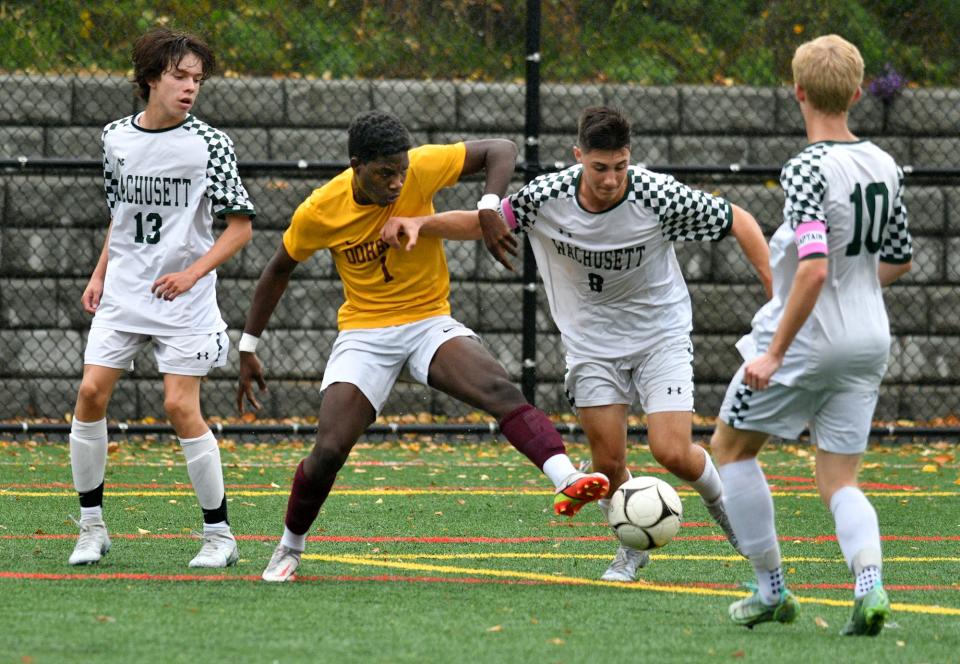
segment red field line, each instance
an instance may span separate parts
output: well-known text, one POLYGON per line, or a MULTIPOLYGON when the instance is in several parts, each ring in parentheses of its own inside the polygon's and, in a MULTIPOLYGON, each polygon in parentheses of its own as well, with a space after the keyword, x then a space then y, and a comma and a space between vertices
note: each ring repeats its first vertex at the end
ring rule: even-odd
MULTIPOLYGON (((325 543, 412 543, 435 544, 512 544, 554 542, 582 542, 613 541, 613 535, 591 536, 472 537, 386 536, 317 536, 307 536, 307 541, 325 543)), ((0 534, 0 540, 59 540, 77 538, 75 533, 33 533, 29 534, 0 534)), ((112 539, 195 539, 195 535, 184 533, 147 533, 143 534, 123 533, 110 533, 112 539)), ((919 536, 881 535, 882 541, 927 542, 951 542, 960 541, 960 535, 936 536, 919 536)), ((818 536, 778 536, 779 540, 785 542, 807 542, 820 543, 836 541, 836 535, 822 535, 818 536)), ((725 535, 681 535, 673 539, 677 541, 726 541, 725 535)), ((279 535, 236 534, 236 539, 243 541, 278 541, 279 535)))

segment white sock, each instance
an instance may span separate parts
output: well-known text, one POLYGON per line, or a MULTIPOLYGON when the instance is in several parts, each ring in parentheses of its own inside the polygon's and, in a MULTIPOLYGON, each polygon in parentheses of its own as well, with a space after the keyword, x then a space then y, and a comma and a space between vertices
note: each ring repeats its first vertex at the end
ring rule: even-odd
POLYGON ((102 521, 102 506, 98 506, 94 507, 80 507, 81 521, 87 520, 102 521))
POLYGON ((570 459, 566 454, 558 454, 549 458, 543 465, 543 472, 551 481, 554 485, 556 489, 560 489, 563 485, 565 479, 573 473, 577 472, 570 459))
POLYGON ((700 477, 696 480, 691 482, 691 486, 700 494, 704 502, 712 505, 722 498, 722 485, 720 476, 708 452, 697 444, 695 447, 703 452, 705 461, 704 469, 700 477))
POLYGON ((776 604, 784 587, 780 551, 775 528, 773 500, 765 477, 758 461, 754 458, 723 465, 718 470, 723 488, 723 498, 726 511, 742 552, 750 561, 757 575, 758 588, 764 603, 776 604))
POLYGON ((205 510, 213 510, 219 508, 225 496, 225 491, 219 449, 213 433, 209 431, 200 437, 189 439, 180 438, 180 442, 187 464, 187 470, 198 499, 201 508, 205 510))
POLYGON ((596 501, 599 508, 603 515, 604 520, 609 521, 609 511, 610 499, 603 498, 596 501))
POLYGON ((299 552, 305 551, 305 546, 307 534, 306 533, 298 535, 291 531, 285 526, 281 540, 281 544, 299 552))
POLYGON ((835 520, 835 526, 839 545, 849 568, 857 578, 857 586, 855 593, 860 592, 862 572, 870 568, 876 569, 876 580, 871 582, 872 576, 865 577, 863 583, 870 584, 857 598, 872 589, 874 583, 879 583, 882 564, 881 544, 878 520, 875 509, 859 488, 848 486, 836 491, 830 500, 830 508, 835 520))
POLYGON ((862 569, 856 577, 855 590, 854 592, 856 600, 868 594, 875 586, 882 584, 882 577, 881 568, 874 566, 867 566, 862 569))
POLYGON ((72 470, 74 485, 78 493, 85 493, 97 488, 104 480, 108 442, 106 418, 93 422, 82 422, 74 418, 71 423, 69 438, 71 466, 72 470))
POLYGON ((204 534, 208 534, 213 532, 217 532, 230 531, 230 525, 225 521, 214 523, 203 523, 203 530, 204 534))

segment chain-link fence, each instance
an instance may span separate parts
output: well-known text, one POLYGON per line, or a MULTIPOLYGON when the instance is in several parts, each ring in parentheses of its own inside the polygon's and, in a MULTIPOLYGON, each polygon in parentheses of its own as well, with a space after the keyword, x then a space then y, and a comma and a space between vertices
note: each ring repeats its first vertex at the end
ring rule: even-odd
MULTIPOLYGON (((806 143, 801 117, 788 86, 704 85, 662 73, 666 63, 682 74, 695 63, 644 43, 633 3, 617 2, 605 13, 592 8, 609 3, 537 2, 484 3, 460 0, 440 3, 400 2, 260 3, 245 16, 242 2, 205 12, 166 2, 170 15, 138 0, 125 9, 52 2, 33 5, 0 2, 1 40, 13 35, 19 49, 0 58, 0 418, 62 417, 74 408, 89 320, 79 300, 102 246, 108 219, 100 167, 100 131, 106 123, 141 109, 125 72, 133 39, 149 25, 166 22, 210 36, 226 73, 205 83, 194 114, 232 136, 244 181, 258 210, 253 241, 219 270, 218 299, 233 343, 227 367, 212 372, 202 388, 206 415, 222 418, 234 414, 238 340, 256 281, 299 202, 346 164, 346 127, 353 114, 368 109, 390 109, 406 123, 417 143, 505 136, 538 159, 519 164, 514 189, 533 174, 571 162, 578 110, 590 104, 622 106, 634 122, 633 159, 725 197, 754 213, 768 236, 781 219, 782 194, 777 181, 778 167, 806 143), (622 30, 620 49, 602 48, 596 37, 622 30), (335 29, 324 11, 354 12, 335 29)), ((914 270, 886 292, 895 341, 876 418, 932 420, 960 414, 960 133, 960 90, 947 87, 904 87, 890 69, 872 69, 871 90, 850 114, 854 133, 874 140, 910 170, 907 200, 914 241, 914 270)), ((480 243, 447 243, 454 316, 480 333, 495 355, 548 412, 569 411, 562 389, 563 353, 542 292, 535 293, 492 260, 480 243)), ((271 384, 262 416, 280 418, 315 416, 319 383, 335 332, 342 288, 328 255, 319 253, 299 267, 264 336, 259 353, 271 384)), ((698 412, 712 416, 740 360, 733 346, 762 302, 762 291, 732 238, 713 244, 676 245, 693 300, 698 412)), ((163 418, 162 385, 151 353, 144 353, 118 387, 108 413, 111 419, 163 418)), ((384 412, 465 416, 469 408, 417 384, 399 383, 384 412)), ((479 179, 443 191, 436 199, 438 209, 472 208, 482 190, 479 179)), ((794 46, 768 46, 774 80, 785 80, 779 51, 794 46)), ((738 71, 750 63, 743 58, 722 64, 708 47, 703 60, 738 71)))

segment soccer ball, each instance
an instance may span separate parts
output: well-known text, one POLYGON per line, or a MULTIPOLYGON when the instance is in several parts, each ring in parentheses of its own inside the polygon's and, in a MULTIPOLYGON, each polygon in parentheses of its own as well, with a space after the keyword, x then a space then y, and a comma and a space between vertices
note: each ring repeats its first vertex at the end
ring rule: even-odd
POLYGON ((657 478, 648 476, 632 478, 620 486, 611 496, 608 513, 608 521, 622 544, 638 550, 646 550, 661 547, 671 540, 680 528, 682 513, 682 503, 677 493, 669 484, 657 478))

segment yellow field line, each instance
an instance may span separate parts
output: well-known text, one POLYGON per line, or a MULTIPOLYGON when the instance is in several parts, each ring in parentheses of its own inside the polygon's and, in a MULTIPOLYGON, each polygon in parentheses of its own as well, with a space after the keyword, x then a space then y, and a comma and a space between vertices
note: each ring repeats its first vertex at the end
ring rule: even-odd
MULTIPOLYGON (((610 554, 524 552, 465 552, 463 553, 418 553, 377 555, 379 554, 362 554, 354 556, 361 559, 378 560, 415 560, 420 559, 439 560, 483 559, 559 559, 606 560, 610 558, 610 554)), ((735 562, 744 560, 740 555, 712 555, 653 553, 649 556, 653 560, 728 562, 735 562)), ((884 558, 884 562, 915 563, 949 562, 960 563, 960 557, 897 556, 884 558)), ((845 560, 841 557, 786 556, 781 559, 785 563, 830 563, 843 564, 845 560)), ((313 557, 323 554, 302 554, 304 559, 321 559, 313 557)))
MULTIPOLYGON (((315 554, 306 554, 304 558, 326 562, 350 565, 388 568, 410 571, 452 573, 538 581, 551 584, 622 588, 627 590, 729 597, 741 597, 747 594, 740 591, 658 584, 639 581, 631 583, 602 581, 593 579, 521 571, 413 563, 368 558, 348 555, 342 556, 315 554)), ((893 603, 892 608, 901 612, 960 616, 960 608, 898 603, 893 603)), ((843 607, 852 607, 852 601, 825 598, 797 597, 798 601, 809 604, 843 607)))
MULTIPOLYGON (((409 496, 426 495, 447 496, 490 496, 494 495, 509 496, 552 496, 554 491, 544 490, 518 490, 512 491, 477 489, 356 489, 334 490, 332 495, 351 496, 409 496)), ((960 491, 865 491, 866 495, 876 497, 916 498, 939 497, 960 497, 960 491)), ((104 496, 123 497, 173 497, 194 495, 193 490, 134 490, 128 491, 108 490, 104 492, 104 496)), ((52 497, 74 497, 76 493, 68 490, 48 491, 40 491, 0 488, 0 495, 35 498, 52 497)), ((233 489, 228 491, 228 496, 250 497, 289 496, 289 490, 239 490, 233 489)), ((772 492, 773 497, 819 498, 819 494, 815 492, 772 492)), ((699 494, 683 491, 679 494, 684 497, 691 497, 699 494)))

